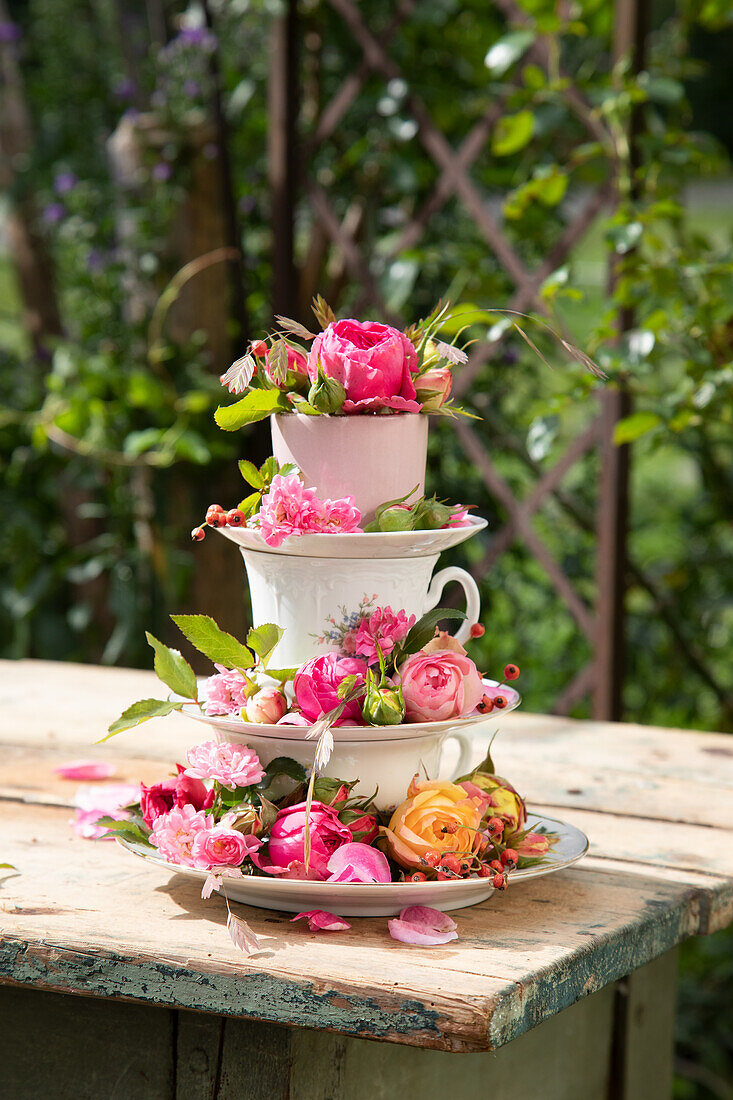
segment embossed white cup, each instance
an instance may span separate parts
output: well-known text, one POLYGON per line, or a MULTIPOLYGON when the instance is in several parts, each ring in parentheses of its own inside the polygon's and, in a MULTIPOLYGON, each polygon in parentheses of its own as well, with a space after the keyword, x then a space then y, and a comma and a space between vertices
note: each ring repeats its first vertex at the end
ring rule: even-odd
MULTIPOLYGON (((417 772, 432 779, 457 777, 470 771, 475 757, 475 743, 464 728, 470 723, 458 721, 427 725, 394 727, 390 730, 346 727, 333 730, 336 736, 332 754, 323 774, 333 778, 358 780, 353 793, 366 797, 379 790, 374 801, 378 809, 391 809, 404 800, 411 779, 417 772), (457 742, 459 748, 458 761, 452 764, 445 754, 451 742, 457 742)), ((215 735, 217 740, 243 743, 255 750, 264 766, 277 757, 290 757, 301 763, 307 770, 312 768, 315 742, 304 739, 303 731, 295 727, 281 726, 282 735, 273 736, 272 727, 265 731, 249 725, 245 734, 217 729, 215 735)))
POLYGON ((460 642, 468 640, 471 625, 479 621, 480 599, 476 583, 468 572, 458 567, 448 567, 431 576, 439 554, 405 558, 311 557, 268 553, 240 547, 248 576, 254 625, 275 623, 284 629, 284 636, 273 654, 272 663, 279 668, 296 666, 316 655, 340 649, 343 636, 358 620, 359 616, 378 606, 388 606, 419 618, 427 611, 437 606, 444 588, 451 581, 459 582, 465 592, 467 618, 455 635, 460 642))

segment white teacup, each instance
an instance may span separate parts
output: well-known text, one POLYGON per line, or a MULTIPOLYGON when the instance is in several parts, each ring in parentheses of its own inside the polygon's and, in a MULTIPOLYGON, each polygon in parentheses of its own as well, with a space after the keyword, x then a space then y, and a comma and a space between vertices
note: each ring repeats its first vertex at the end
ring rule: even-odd
POLYGON ((361 616, 378 606, 401 610, 418 618, 438 605, 444 587, 454 580, 463 587, 466 597, 466 620, 455 634, 461 643, 468 639, 471 625, 479 621, 480 597, 475 581, 467 571, 457 567, 448 567, 431 576, 439 554, 400 558, 348 557, 309 557, 258 551, 240 546, 248 576, 254 624, 275 623, 284 629, 284 636, 273 654, 272 665, 279 667, 298 666, 313 656, 340 649, 344 634, 354 627, 361 616))
MULTIPOLYGON (((377 793, 375 800, 376 808, 384 810, 393 808, 405 799, 410 781, 416 773, 431 779, 457 777, 470 771, 475 753, 475 743, 464 728, 475 723, 459 721, 400 727, 393 736, 388 728, 342 727, 333 732, 338 735, 328 764, 322 774, 347 781, 359 779, 352 794, 367 796, 377 793), (459 744, 459 760, 452 766, 443 758, 452 741, 459 744)), ((279 756, 294 758, 308 770, 312 767, 315 748, 315 741, 304 739, 303 730, 296 727, 281 726, 282 736, 259 732, 251 724, 244 733, 221 729, 222 721, 215 735, 218 740, 244 743, 256 751, 264 766, 279 756)))

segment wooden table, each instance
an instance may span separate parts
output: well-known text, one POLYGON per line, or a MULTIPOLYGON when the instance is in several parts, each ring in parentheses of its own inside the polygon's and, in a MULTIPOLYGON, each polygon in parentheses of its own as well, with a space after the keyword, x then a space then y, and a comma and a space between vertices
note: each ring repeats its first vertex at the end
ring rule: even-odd
POLYGON ((260 938, 265 950, 249 959, 232 947, 225 930, 226 909, 221 897, 202 902, 196 885, 138 861, 114 844, 76 839, 68 825, 76 785, 53 775, 54 766, 81 755, 114 761, 120 782, 159 779, 202 733, 202 727, 178 715, 142 726, 100 747, 91 744, 129 702, 155 693, 157 680, 143 672, 26 661, 0 663, 0 858, 19 869, 2 880, 0 1079, 9 1100, 45 1095, 72 1100, 119 1098, 353 1100, 399 1097, 410 1087, 420 1099, 490 1095, 492 1100, 625 1098, 669 1096, 677 945, 688 936, 719 931, 733 918, 733 741, 728 736, 515 714, 506 717, 495 753, 500 771, 518 784, 534 808, 577 824, 591 837, 591 855, 578 867, 521 885, 457 915, 460 939, 441 948, 410 948, 389 939, 385 919, 355 919, 349 933, 313 935, 283 914, 237 906, 260 938))

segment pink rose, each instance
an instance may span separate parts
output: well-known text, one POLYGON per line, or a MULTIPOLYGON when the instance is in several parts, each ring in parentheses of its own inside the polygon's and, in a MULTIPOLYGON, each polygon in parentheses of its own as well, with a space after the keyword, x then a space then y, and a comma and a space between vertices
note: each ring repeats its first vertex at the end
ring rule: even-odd
POLYGON ((520 857, 524 857, 537 858, 546 855, 551 846, 551 841, 545 834, 529 832, 519 841, 512 845, 520 857))
POLYGON ((281 691, 273 687, 269 687, 259 691, 248 700, 245 710, 248 722, 259 724, 277 724, 284 715, 287 709, 287 704, 284 696, 281 691))
POLYGON ((213 803, 214 791, 209 789, 198 779, 186 775, 181 765, 176 765, 178 772, 176 776, 148 787, 142 784, 140 802, 143 819, 150 828, 158 816, 168 813, 174 806, 180 807, 189 803, 196 810, 206 809, 213 803))
POLYGON ((360 621, 354 641, 354 651, 357 655, 362 656, 371 664, 378 660, 376 645, 378 643, 384 656, 391 654, 396 645, 404 640, 416 620, 415 615, 407 616, 403 610, 394 613, 390 605, 383 608, 377 608, 369 615, 360 621))
POLYGON ((422 402, 422 412, 429 412, 438 410, 447 400, 451 392, 453 377, 450 369, 445 367, 437 367, 427 371, 415 381, 417 399, 422 402))
POLYGON ((429 653, 419 652, 407 658, 398 670, 401 676, 407 721, 420 722, 440 721, 471 714, 485 693, 481 677, 473 661, 467 655, 448 650, 440 650, 429 653))
POLYGON ((217 866, 226 866, 239 867, 246 858, 261 847, 262 842, 253 835, 244 835, 229 825, 228 819, 236 815, 228 815, 209 830, 200 832, 195 836, 192 847, 192 857, 196 866, 201 869, 208 870, 217 866))
POLYGON ((315 338, 308 356, 307 367, 311 381, 316 380, 319 364, 327 377, 335 379, 345 387, 346 395, 343 410, 346 414, 374 411, 384 408, 416 413, 420 411, 412 376, 417 369, 417 354, 413 345, 401 332, 385 324, 347 319, 332 323, 315 338))
MULTIPOLYGON (((296 673, 293 684, 296 703, 302 713, 311 723, 336 707, 341 702, 337 694, 338 687, 347 676, 356 675, 363 682, 367 666, 364 661, 356 658, 341 657, 334 652, 310 659, 296 673)), ((346 704, 337 725, 350 721, 363 724, 360 705, 357 700, 346 704)))
POLYGON ((228 670, 223 666, 217 664, 218 673, 208 678, 203 685, 204 709, 208 715, 227 715, 238 713, 247 703, 247 682, 243 674, 236 670, 228 670))
MULTIPOLYGON (((307 376, 307 363, 306 356, 302 353, 288 346, 287 349, 287 366, 288 376, 283 384, 279 387, 285 390, 289 390, 294 388, 298 381, 297 376, 307 376)), ((269 380, 275 385, 279 384, 275 382, 270 361, 270 353, 268 352, 265 362, 265 371, 269 380)))
POLYGON ((247 787, 258 783, 263 777, 265 772, 256 753, 245 745, 209 741, 193 747, 186 754, 188 765, 185 774, 193 778, 213 780, 232 790, 238 787, 247 787))
POLYGON ((190 866, 196 866, 192 848, 198 836, 214 828, 214 820, 203 811, 196 811, 190 804, 179 807, 174 807, 169 813, 160 815, 155 819, 150 837, 150 843, 157 848, 163 858, 170 862, 190 866))
MULTIPOLYGON (((353 841, 351 830, 339 821, 337 811, 330 806, 314 800, 311 804, 308 824, 311 840, 310 869, 321 881, 329 877, 328 862, 333 852, 343 844, 353 841)), ((269 858, 276 871, 289 868, 291 864, 305 864, 306 802, 280 810, 271 830, 268 848, 269 858)))

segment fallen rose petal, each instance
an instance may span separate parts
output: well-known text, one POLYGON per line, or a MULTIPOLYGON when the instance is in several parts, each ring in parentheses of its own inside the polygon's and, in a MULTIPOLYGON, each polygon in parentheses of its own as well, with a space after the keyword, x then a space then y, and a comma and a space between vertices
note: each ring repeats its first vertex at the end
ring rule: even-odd
POLYGON ((406 944, 426 946, 442 945, 458 938, 456 923, 443 912, 429 907, 421 906, 410 906, 401 911, 399 917, 388 921, 390 935, 395 939, 406 944))
POLYGON ((140 799, 140 786, 128 784, 111 784, 104 786, 80 788, 75 795, 75 816, 70 823, 78 835, 86 839, 101 839, 108 831, 106 827, 97 823, 101 817, 111 817, 121 821, 129 817, 125 807, 140 799))
POLYGON ((299 913, 290 920, 293 922, 302 919, 307 919, 309 931, 337 931, 350 929, 351 925, 333 913, 321 910, 313 910, 299 913))
POLYGON ((352 842, 341 845, 330 857, 327 867, 331 873, 328 881, 359 883, 391 883, 391 873, 388 860, 380 850, 360 842, 352 842))
POLYGON ((53 769, 55 773, 66 779, 83 781, 88 780, 101 780, 110 778, 116 774, 115 766, 107 762, 88 760, 75 760, 53 769))

